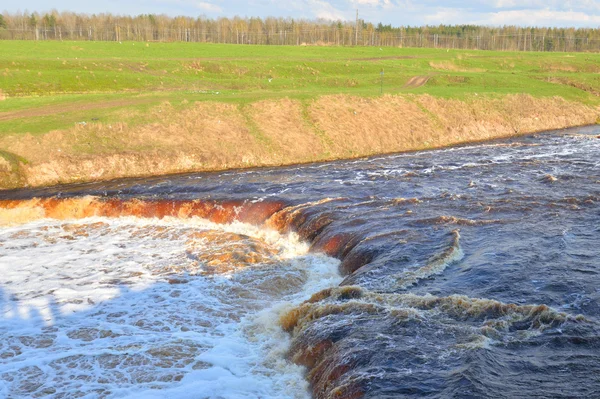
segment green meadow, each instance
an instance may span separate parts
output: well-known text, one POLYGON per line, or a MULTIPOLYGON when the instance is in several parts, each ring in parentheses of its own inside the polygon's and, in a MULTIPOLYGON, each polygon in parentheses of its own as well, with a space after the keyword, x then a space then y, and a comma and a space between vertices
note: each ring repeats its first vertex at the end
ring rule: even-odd
POLYGON ((433 49, 360 47, 262 46, 185 43, 18 41, 0 41, 0 96, 6 97, 0 104, 0 133, 28 133, 37 134, 70 127, 78 123, 94 121, 109 123, 120 121, 130 125, 152 122, 146 111, 165 101, 178 108, 190 107, 196 101, 218 101, 242 104, 267 99, 287 98, 304 100, 331 94, 348 94, 358 96, 380 96, 383 81, 383 92, 387 94, 428 94, 439 97, 467 100, 476 96, 497 97, 507 94, 526 93, 536 97, 560 96, 568 100, 593 105, 600 105, 600 54, 584 53, 519 53, 433 49), (415 84, 410 83, 413 77, 423 78, 415 84))

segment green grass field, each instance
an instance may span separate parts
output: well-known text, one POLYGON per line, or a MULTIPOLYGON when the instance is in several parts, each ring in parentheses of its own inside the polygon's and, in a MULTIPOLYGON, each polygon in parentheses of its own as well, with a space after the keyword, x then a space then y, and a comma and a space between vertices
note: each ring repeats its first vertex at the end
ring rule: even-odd
POLYGON ((360 96, 380 96, 381 71, 384 70, 383 91, 388 94, 423 93, 446 98, 467 99, 476 95, 491 97, 514 93, 527 93, 537 97, 560 96, 566 99, 593 105, 600 104, 600 54, 572 53, 518 53, 365 47, 293 47, 224 45, 185 43, 0 41, 0 88, 7 99, 0 102, 0 133, 27 133, 38 134, 92 120, 108 123, 120 121, 130 125, 151 122, 146 110, 165 101, 179 108, 185 108, 197 101, 219 101, 240 104, 275 98, 309 99, 324 95, 342 93, 360 96), (415 76, 429 77, 427 83, 420 87, 405 86, 415 76))

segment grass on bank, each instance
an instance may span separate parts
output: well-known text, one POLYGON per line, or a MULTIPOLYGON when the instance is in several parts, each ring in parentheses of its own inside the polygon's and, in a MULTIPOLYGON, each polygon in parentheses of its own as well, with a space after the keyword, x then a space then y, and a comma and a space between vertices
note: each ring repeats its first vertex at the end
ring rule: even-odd
POLYGON ((466 100, 477 96, 498 97, 507 94, 525 93, 538 97, 559 96, 569 100, 592 105, 600 104, 600 54, 578 53, 519 53, 425 49, 413 49, 366 47, 309 47, 228 45, 185 43, 0 41, 0 98, 7 97, 0 104, 0 134, 42 133, 71 127, 78 123, 95 121, 108 124, 122 122, 132 126, 153 121, 149 109, 167 101, 179 111, 188 108, 198 101, 219 101, 240 106, 267 99, 289 98, 305 101, 329 94, 348 94, 367 97, 380 96, 381 73, 383 69, 383 92, 389 94, 429 94, 438 97, 466 100), (430 78, 423 87, 404 87, 413 76, 426 76, 430 78))

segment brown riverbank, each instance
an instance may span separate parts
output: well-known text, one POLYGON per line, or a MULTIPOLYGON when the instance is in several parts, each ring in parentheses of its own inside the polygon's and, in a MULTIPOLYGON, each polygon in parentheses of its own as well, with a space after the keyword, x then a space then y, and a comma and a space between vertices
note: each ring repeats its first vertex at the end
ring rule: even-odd
POLYGON ((261 101, 243 106, 214 102, 200 102, 182 111, 177 111, 167 102, 151 110, 158 122, 133 126, 117 123, 111 125, 92 123, 41 135, 4 135, 0 140, 0 188, 8 188, 187 172, 302 163, 432 148, 536 132, 597 123, 600 109, 559 98, 535 98, 528 95, 512 95, 499 98, 473 98, 463 101, 437 98, 428 95, 414 96, 387 96, 370 98, 336 95, 305 102, 287 99, 261 101))

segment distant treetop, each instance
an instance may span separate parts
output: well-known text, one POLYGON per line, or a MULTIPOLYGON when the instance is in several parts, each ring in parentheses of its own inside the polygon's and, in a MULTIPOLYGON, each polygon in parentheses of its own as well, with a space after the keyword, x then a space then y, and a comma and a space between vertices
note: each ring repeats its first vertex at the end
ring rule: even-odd
POLYGON ((132 16, 113 15, 108 13, 90 15, 70 12, 59 12, 55 10, 49 13, 0 13, 0 39, 31 40, 145 41, 173 41, 273 45, 287 45, 386 46, 521 51, 600 51, 600 29, 582 28, 554 28, 509 26, 495 27, 471 25, 445 25, 412 27, 375 24, 363 20, 351 21, 310 20, 286 18, 243 18, 239 17, 211 19, 204 17, 170 17, 165 15, 143 14, 132 16))

